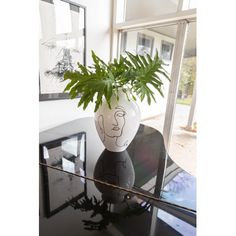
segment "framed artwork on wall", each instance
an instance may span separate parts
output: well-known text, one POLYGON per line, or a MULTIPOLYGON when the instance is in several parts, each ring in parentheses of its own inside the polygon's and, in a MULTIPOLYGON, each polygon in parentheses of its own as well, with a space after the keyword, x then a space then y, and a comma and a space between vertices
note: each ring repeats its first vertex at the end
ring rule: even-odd
POLYGON ((77 62, 86 65, 86 7, 64 0, 40 0, 40 18, 41 28, 39 46, 39 100, 42 101, 62 99, 66 99, 69 98, 68 93, 63 92, 68 82, 63 80, 63 76, 65 72, 77 69, 77 62))
POLYGON ((142 55, 149 54, 151 57, 152 55, 153 48, 154 42, 154 37, 150 36, 140 33, 138 33, 137 39, 137 43, 136 52, 138 55, 142 55))
POLYGON ((73 200, 81 198, 87 190, 86 182, 84 178, 77 177, 69 173, 81 174, 79 175, 86 176, 86 132, 80 132, 80 133, 63 138, 40 144, 40 162, 67 171, 67 173, 56 170, 43 166, 42 170, 44 185, 44 195, 45 215, 49 217, 57 213, 69 205, 68 199, 73 200))
POLYGON ((161 59, 171 61, 173 52, 174 44, 163 40, 161 42, 161 53, 160 55, 161 59))

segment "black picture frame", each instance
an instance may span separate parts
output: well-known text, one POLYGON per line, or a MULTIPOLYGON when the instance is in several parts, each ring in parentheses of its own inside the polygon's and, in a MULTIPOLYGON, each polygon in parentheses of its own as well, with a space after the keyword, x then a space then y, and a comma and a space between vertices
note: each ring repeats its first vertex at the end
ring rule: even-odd
MULTIPOLYGON (((41 38, 39 42, 39 90, 39 102, 55 100, 69 99, 69 93, 63 92, 67 82, 62 82, 64 72, 68 70, 75 70, 78 62, 86 66, 86 7, 68 0, 39 0, 44 8, 40 8, 41 12, 41 22, 44 38, 41 38), (47 32, 51 32, 53 30, 43 29, 49 25, 53 25, 50 22, 52 17, 45 15, 48 11, 42 12, 45 8, 53 13, 54 6, 56 2, 64 4, 68 4, 71 16, 71 19, 76 19, 74 15, 78 16, 79 23, 78 23, 68 26, 71 30, 71 32, 61 33, 57 34, 56 16, 53 28, 56 33, 49 36, 47 32), (79 26, 78 31, 74 31, 77 25, 79 26), (74 46, 67 46, 73 42, 74 46)), ((71 22, 76 22, 76 20, 71 20, 71 22)), ((53 14, 56 15, 56 10, 53 14)))
POLYGON ((161 51, 160 58, 163 60, 171 61, 173 52, 174 44, 170 42, 168 42, 164 40, 162 40, 161 43, 161 51))
MULTIPOLYGON (((87 183, 84 178, 80 178, 71 174, 50 168, 45 166, 41 166, 43 185, 44 202, 44 206, 45 216, 48 218, 56 214, 65 208, 71 204, 69 203, 81 198, 86 195, 87 191, 87 183), (73 189, 80 190, 82 191, 72 193, 73 189), (59 192, 61 194, 56 194, 59 192)), ((39 147, 39 158, 41 163, 46 164, 60 168, 70 172, 86 176, 86 132, 81 132, 76 134, 65 137, 55 140, 40 144, 39 147), (74 162, 74 171, 70 171, 71 167, 73 167, 74 162), (47 152, 44 151, 46 146, 47 152), (81 171, 85 172, 82 174, 81 171), (83 158, 80 156, 83 155, 83 158)))

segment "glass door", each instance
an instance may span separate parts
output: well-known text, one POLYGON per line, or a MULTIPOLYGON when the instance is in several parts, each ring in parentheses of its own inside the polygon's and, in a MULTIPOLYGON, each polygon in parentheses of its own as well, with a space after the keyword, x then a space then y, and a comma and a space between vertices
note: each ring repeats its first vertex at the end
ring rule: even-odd
MULTIPOLYGON (((164 67, 168 74, 171 75, 172 66, 173 58, 173 54, 176 40, 177 24, 172 24, 167 26, 154 26, 146 28, 135 29, 135 30, 124 31, 121 33, 120 54, 125 55, 126 51, 136 54, 143 55, 148 54, 153 58, 157 50, 159 55, 165 64, 164 67)), ((151 105, 148 105, 147 101, 144 100, 143 102, 137 101, 141 111, 141 118, 143 123, 152 127, 158 130, 162 133, 163 129, 168 94, 169 88, 169 81, 163 77, 162 78, 164 83, 163 86, 164 93, 164 97, 157 93, 155 94, 156 102, 151 103, 151 105)), ((155 91, 155 89, 152 90, 155 91)))
POLYGON ((181 167, 189 173, 196 176, 196 139, 197 133, 196 106, 196 63, 197 59, 196 52, 196 24, 197 23, 193 22, 189 23, 188 30, 180 73, 180 78, 177 93, 177 97, 175 107, 175 111, 173 121, 171 136, 169 143, 169 154, 174 161, 181 167))

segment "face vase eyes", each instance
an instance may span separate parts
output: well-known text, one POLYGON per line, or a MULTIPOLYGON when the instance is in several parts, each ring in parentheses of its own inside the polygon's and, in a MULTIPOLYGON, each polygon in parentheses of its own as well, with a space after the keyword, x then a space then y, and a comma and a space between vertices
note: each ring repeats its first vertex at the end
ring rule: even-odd
POLYGON ((126 113, 123 111, 117 111, 115 114, 115 116, 120 117, 124 117, 126 113))

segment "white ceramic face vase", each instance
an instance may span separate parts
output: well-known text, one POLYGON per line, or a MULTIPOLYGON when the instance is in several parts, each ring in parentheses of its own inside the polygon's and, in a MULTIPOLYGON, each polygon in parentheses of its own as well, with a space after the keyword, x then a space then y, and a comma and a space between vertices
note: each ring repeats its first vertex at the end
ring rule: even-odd
POLYGON ((125 150, 131 142, 136 134, 139 127, 140 121, 140 111, 138 106, 136 102, 132 101, 128 101, 125 94, 120 91, 119 94, 119 101, 113 96, 111 100, 111 105, 112 109, 110 109, 104 100, 102 105, 95 114, 95 123, 98 134, 106 149, 113 152, 120 152, 125 150))

